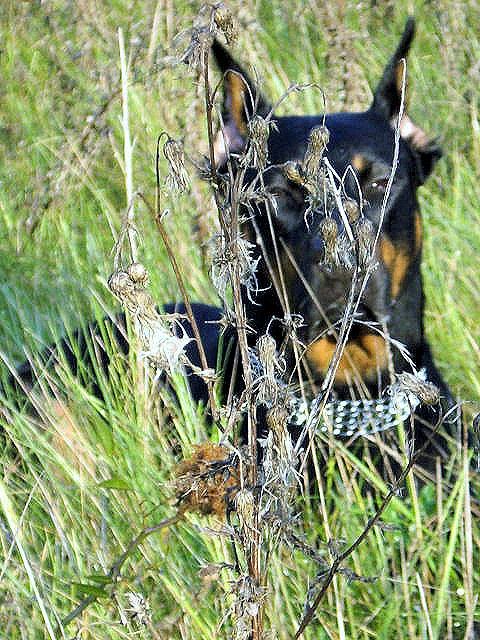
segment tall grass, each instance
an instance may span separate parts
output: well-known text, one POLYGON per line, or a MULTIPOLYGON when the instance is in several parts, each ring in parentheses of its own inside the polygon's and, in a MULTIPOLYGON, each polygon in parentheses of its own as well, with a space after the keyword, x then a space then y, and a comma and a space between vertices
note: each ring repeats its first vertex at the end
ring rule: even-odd
MULTIPOLYGON (((123 29, 130 80, 128 87, 133 186, 153 202, 155 142, 161 130, 184 140, 190 156, 207 153, 201 90, 182 68, 169 66, 171 37, 190 26, 199 6, 176 3, 111 3, 108 9, 88 0, 75 3, 4 3, 0 9, 2 40, 0 63, 3 90, 0 96, 0 221, 0 352, 4 361, 17 363, 63 333, 115 309, 115 303, 105 286, 114 261, 111 252, 127 206, 118 29, 123 29)), ((113 598, 106 574, 140 531, 174 515, 171 481, 179 458, 190 454, 195 443, 218 437, 192 402, 180 377, 176 382, 178 404, 163 393, 162 402, 147 404, 138 382, 139 368, 132 353, 128 358, 113 356, 102 404, 64 370, 54 380, 59 393, 49 408, 43 401, 34 417, 7 399, 5 427, 11 444, 3 452, 1 485, 0 638, 125 638, 141 632, 147 638, 225 638, 230 632, 231 583, 227 570, 212 578, 198 572, 209 563, 233 562, 228 538, 209 535, 206 529, 220 524, 194 516, 146 537, 127 558, 113 598), (151 622, 145 628, 129 617, 129 591, 142 593, 150 604, 151 622), (79 615, 70 615, 89 595, 92 601, 79 615)), ((421 193, 425 243, 424 274, 427 299, 427 330, 445 379, 464 401, 480 401, 478 265, 480 193, 478 177, 479 125, 479 10, 473 2, 416 3, 418 31, 410 61, 411 116, 440 138, 446 155, 421 193)), ((480 528, 464 450, 459 448, 446 483, 438 478, 418 491, 413 482, 390 503, 381 523, 349 559, 351 572, 377 581, 367 583, 337 575, 305 636, 309 638, 468 638, 478 609, 480 528)), ((366 107, 372 87, 392 50, 411 3, 389 5, 346 2, 339 8, 294 2, 287 6, 263 2, 233 3, 242 27, 237 55, 257 69, 265 92, 276 100, 291 82, 316 80, 326 91, 328 111, 366 107)), ((305 540, 328 559, 327 541, 333 537, 340 548, 358 535, 379 504, 362 490, 366 480, 384 494, 388 489, 367 456, 360 460, 340 445, 320 482, 317 497, 299 497, 297 510, 303 514, 305 540)), ((163 203, 171 211, 165 222, 190 299, 216 303, 203 261, 202 246, 216 220, 211 196, 203 182, 195 181, 189 194, 172 197, 162 188, 163 203)), ((302 616, 305 596, 316 577, 313 563, 293 549, 283 549, 271 560, 265 624, 281 639, 292 637, 302 616)), ((149 269, 152 291, 159 302, 181 299, 174 275, 147 208, 137 200, 138 256, 149 269)), ((318 93, 293 93, 281 109, 290 112, 319 112, 324 108, 318 93)))

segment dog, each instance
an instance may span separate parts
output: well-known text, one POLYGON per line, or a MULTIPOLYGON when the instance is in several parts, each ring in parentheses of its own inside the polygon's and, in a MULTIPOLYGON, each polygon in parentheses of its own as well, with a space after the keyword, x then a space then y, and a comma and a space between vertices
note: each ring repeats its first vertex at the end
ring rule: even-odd
MULTIPOLYGON (((352 279, 352 265, 359 264, 361 247, 342 249, 361 221, 376 264, 363 290, 358 291, 354 318, 332 385, 337 404, 349 402, 356 393, 378 400, 392 381, 392 374, 411 370, 412 365, 437 387, 445 401, 452 397, 435 364, 424 331, 424 294, 421 271, 422 227, 417 192, 430 175, 442 151, 406 113, 402 79, 404 66, 414 35, 414 22, 411 17, 406 23, 402 37, 373 94, 373 102, 365 112, 278 116, 271 114, 271 106, 244 69, 217 40, 211 50, 224 79, 223 126, 214 143, 217 175, 225 175, 228 167, 238 172, 239 158, 249 145, 249 125, 254 117, 271 120, 266 155, 268 170, 262 172, 263 188, 275 205, 271 213, 261 202, 244 214, 243 232, 253 246, 251 258, 256 265, 254 291, 243 291, 251 348, 262 334, 272 335, 289 371, 294 371, 298 356, 289 337, 294 323, 296 344, 302 345, 302 368, 314 389, 321 389, 334 355, 352 279), (305 168, 313 131, 324 136, 324 152, 332 173, 323 180, 339 177, 337 200, 330 201, 328 212, 312 202, 312 185, 308 185, 305 168), (346 206, 350 206, 350 217, 345 218, 346 206), (401 343, 402 349, 389 348, 401 343), (378 231, 377 243, 371 242, 378 231)), ((234 330, 227 331, 228 340, 221 340, 222 308, 199 304, 192 305, 209 367, 216 368, 217 362, 223 359, 223 390, 242 391, 242 371, 237 371, 235 385, 231 384, 235 346, 228 357, 218 351, 221 342, 235 341, 234 330)), ((97 358, 105 372, 108 368, 108 352, 100 345, 93 357, 87 341, 100 333, 96 322, 44 352, 43 362, 57 361, 60 353, 76 374, 79 362, 97 358)), ((414 447, 424 444, 438 415, 430 409, 421 407, 417 411, 414 447)), ((121 314, 111 321, 115 342, 124 354, 130 349, 124 333, 125 317, 121 314)), ((192 394, 197 401, 207 401, 206 385, 193 370, 187 371, 192 394)), ((34 384, 35 373, 28 362, 20 367, 12 383, 29 388, 34 384)), ((438 435, 430 443, 423 461, 446 454, 445 440, 438 435)), ((195 366, 202 366, 197 345, 193 341, 186 346, 186 355, 195 366)), ((182 305, 164 305, 164 312, 186 312, 182 305)), ((193 337, 192 326, 184 319, 182 331, 193 337)), ((303 422, 297 419, 290 427, 297 436, 303 422)), ((256 172, 251 168, 244 179, 254 179, 256 172)), ((102 394, 93 376, 93 392, 102 394)))

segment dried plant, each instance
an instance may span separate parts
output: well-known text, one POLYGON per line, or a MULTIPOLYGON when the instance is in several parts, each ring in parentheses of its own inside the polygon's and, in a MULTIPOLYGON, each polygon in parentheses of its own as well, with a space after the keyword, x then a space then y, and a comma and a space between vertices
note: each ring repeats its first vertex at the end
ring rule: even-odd
MULTIPOLYGON (((303 161, 283 164, 283 175, 305 190, 305 225, 320 218, 319 234, 323 241, 323 265, 333 272, 340 270, 348 276, 349 286, 345 308, 339 327, 335 327, 336 346, 321 388, 309 408, 301 436, 294 443, 288 427, 298 403, 294 391, 299 383, 303 393, 301 356, 304 349, 297 333, 304 319, 291 313, 272 220, 275 215, 275 197, 265 186, 264 174, 268 171, 268 140, 275 123, 271 114, 250 113, 246 127, 246 145, 231 158, 227 157, 227 171, 220 176, 216 166, 214 133, 215 93, 210 86, 209 55, 213 39, 221 31, 228 43, 236 38, 237 27, 230 11, 223 3, 205 5, 190 35, 190 42, 179 59, 203 79, 209 155, 204 175, 210 184, 217 207, 219 227, 212 240, 211 280, 224 306, 223 324, 236 331, 242 378, 241 393, 229 392, 226 404, 217 411, 211 387, 216 373, 209 371, 178 266, 160 215, 160 183, 157 148, 157 209, 147 202, 163 239, 184 300, 201 355, 203 370, 199 372, 209 384, 210 406, 214 419, 223 422, 224 439, 220 445, 209 441, 195 447, 191 456, 182 460, 175 471, 174 491, 177 501, 177 514, 167 524, 174 524, 190 512, 226 517, 229 524, 212 533, 230 538, 234 562, 222 559, 201 569, 201 578, 216 582, 222 569, 231 572, 230 611, 234 640, 260 640, 266 636, 263 608, 269 596, 269 561, 279 543, 299 551, 316 565, 317 575, 307 595, 304 613, 294 638, 299 638, 313 617, 334 576, 340 572, 349 580, 372 581, 344 566, 347 559, 380 520, 383 512, 428 444, 410 455, 406 466, 356 540, 348 546, 333 539, 327 543, 330 563, 305 541, 301 533, 301 518, 295 511, 295 498, 319 422, 326 419, 326 410, 338 367, 367 284, 376 267, 376 249, 398 160, 399 146, 398 125, 392 169, 377 230, 365 217, 360 189, 358 201, 345 196, 344 176, 338 176, 325 155, 330 135, 324 124, 311 130, 303 161), (284 317, 273 319, 285 328, 285 338, 280 345, 268 331, 251 342, 247 305, 254 305, 259 286, 258 269, 262 256, 284 308, 284 317), (274 257, 267 254, 260 232, 255 243, 245 233, 245 221, 253 219, 260 209, 268 221, 274 257), (268 432, 258 432, 259 413, 264 412, 268 432), (340 213, 341 226, 332 215, 334 209, 340 213), (246 441, 237 440, 240 433, 246 434, 246 441)), ((109 287, 132 317, 142 352, 156 374, 188 365, 197 371, 185 356, 185 346, 191 341, 175 318, 165 318, 160 315, 147 288, 149 274, 130 251, 128 266, 121 267, 121 251, 117 246, 115 271, 109 279, 109 287)), ((398 376, 390 391, 414 404, 438 405, 440 398, 437 388, 413 374, 404 373, 398 376)), ((162 150, 170 168, 166 183, 173 192, 183 192, 189 187, 182 144, 168 135, 162 150)), ((131 593, 129 610, 139 623, 148 619, 148 612, 142 599, 131 593)), ((118 241, 132 234, 133 222, 130 215, 118 241)), ((127 553, 156 528, 142 531, 127 549, 127 553)), ((117 577, 126 555, 112 568, 111 575, 117 577)), ((283 96, 304 88, 294 85, 283 96)), ((440 427, 440 419, 429 437, 440 427)))

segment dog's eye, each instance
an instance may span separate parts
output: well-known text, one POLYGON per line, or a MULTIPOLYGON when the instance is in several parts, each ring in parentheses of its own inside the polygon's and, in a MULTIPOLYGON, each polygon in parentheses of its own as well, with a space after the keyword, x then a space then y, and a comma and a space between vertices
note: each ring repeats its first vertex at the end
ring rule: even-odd
POLYGON ((372 178, 366 185, 366 189, 364 190, 374 193, 383 193, 387 187, 389 176, 383 176, 382 177, 372 178))

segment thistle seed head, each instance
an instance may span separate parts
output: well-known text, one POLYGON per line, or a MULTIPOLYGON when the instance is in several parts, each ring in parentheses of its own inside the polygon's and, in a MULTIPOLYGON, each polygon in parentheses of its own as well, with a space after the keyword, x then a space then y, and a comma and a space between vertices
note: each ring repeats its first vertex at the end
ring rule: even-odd
POLYGON ((273 435, 273 442, 278 451, 279 455, 283 458, 287 456, 290 448, 291 438, 288 429, 288 423, 289 415, 287 409, 284 405, 277 404, 271 407, 267 413, 267 424, 273 435))
POLYGON ((302 175, 300 166, 296 162, 288 161, 283 166, 283 173, 286 179, 296 184, 302 185, 304 180, 302 175))
POLYGON ((175 489, 179 508, 182 512, 193 511, 203 514, 215 514, 221 516, 225 515, 227 502, 239 487, 239 480, 238 471, 227 448, 208 442, 201 445, 196 446, 193 455, 189 458, 183 460, 176 471, 175 489))
POLYGON ((250 530, 254 529, 255 506, 255 502, 253 494, 249 489, 242 489, 236 493, 235 500, 234 499, 235 506, 239 520, 241 531, 250 530))
POLYGON ((313 153, 323 153, 329 141, 330 136, 329 131, 325 125, 321 125, 312 129, 309 135, 307 152, 309 149, 313 153))
POLYGON ((172 191, 176 191, 180 193, 187 191, 189 185, 188 176, 185 166, 185 158, 184 149, 182 143, 168 136, 163 148, 163 152, 169 166, 169 172, 166 180, 169 187, 172 191))
POLYGON ((401 392, 414 395, 418 399, 420 403, 429 406, 440 404, 440 393, 438 387, 432 383, 424 380, 418 376, 407 372, 404 372, 396 375, 398 387, 401 392))
POLYGON ((252 153, 252 166, 262 171, 266 166, 268 154, 268 140, 271 123, 256 113, 249 121, 247 125, 248 134, 252 153))
POLYGON ((135 620, 139 624, 146 625, 150 619, 150 605, 143 595, 137 592, 127 592, 126 596, 129 606, 126 610, 131 620, 135 620))
POLYGON ((113 273, 110 277, 108 281, 108 286, 109 288, 115 296, 121 299, 124 295, 129 293, 134 290, 134 284, 131 278, 127 272, 119 270, 113 273))
POLYGON ((338 266, 340 263, 340 253, 341 245, 338 230, 338 226, 334 219, 330 217, 325 217, 320 224, 320 233, 324 243, 324 258, 323 262, 328 266, 338 266))
POLYGON ((276 373, 284 368, 284 363, 277 353, 275 339, 270 334, 263 334, 257 341, 256 345, 258 356, 259 365, 258 370, 258 378, 255 382, 256 390, 256 400, 258 404, 264 404, 268 406, 274 405, 283 390, 283 383, 276 377, 276 373))
POLYGON ((307 148, 303 163, 303 168, 304 172, 307 176, 315 178, 319 173, 321 167, 323 155, 324 152, 329 140, 329 131, 324 125, 311 129, 309 136, 307 148))
POLYGON ((238 275, 240 279, 240 283, 246 288, 247 294, 250 298, 252 291, 256 291, 257 287, 256 271, 260 258, 254 258, 253 253, 254 245, 244 238, 237 238, 235 242, 229 242, 225 237, 223 233, 218 233, 212 238, 213 254, 210 273, 214 286, 222 300, 225 300, 226 289, 235 273, 235 267, 238 268, 238 275))
POLYGON ((358 220, 359 212, 359 206, 357 202, 351 198, 346 198, 343 203, 346 215, 350 223, 353 224, 358 220))
POLYGON ((214 6, 214 11, 213 15, 215 24, 224 34, 227 44, 230 45, 234 43, 238 35, 238 25, 229 8, 222 2, 214 6))
POLYGON ((199 69, 203 63, 205 51, 210 50, 214 38, 214 34, 208 27, 204 26, 202 27, 197 27, 192 30, 190 42, 186 50, 181 57, 181 61, 189 66, 190 69, 195 70, 199 69))
POLYGON ((148 273, 144 265, 140 263, 136 262, 137 263, 132 263, 128 266, 126 271, 131 280, 137 285, 143 287, 148 286, 149 282, 149 278, 148 273))
POLYGON ((374 235, 373 224, 366 218, 361 218, 353 227, 354 236, 356 237, 358 248, 358 262, 360 267, 363 267, 367 265, 371 259, 374 241, 374 235))
POLYGON ((260 361, 265 371, 268 370, 272 370, 275 368, 276 356, 277 356, 275 339, 269 334, 264 334, 258 338, 256 345, 260 361))
POLYGON ((134 320, 135 331, 139 338, 142 349, 140 357, 146 358, 158 369, 165 369, 172 372, 182 363, 186 361, 185 346, 192 340, 180 324, 181 335, 174 334, 169 328, 165 327, 151 294, 145 287, 148 282, 148 274, 144 266, 138 263, 133 263, 124 271, 115 271, 108 280, 108 286, 134 320))

